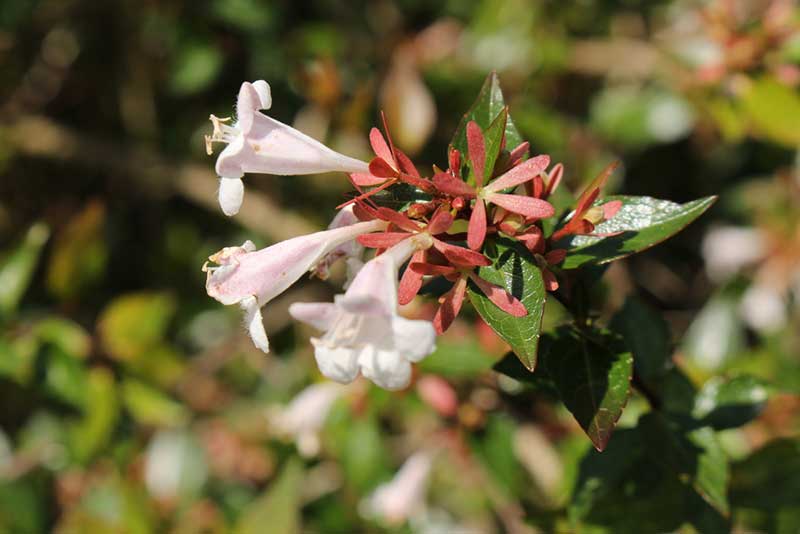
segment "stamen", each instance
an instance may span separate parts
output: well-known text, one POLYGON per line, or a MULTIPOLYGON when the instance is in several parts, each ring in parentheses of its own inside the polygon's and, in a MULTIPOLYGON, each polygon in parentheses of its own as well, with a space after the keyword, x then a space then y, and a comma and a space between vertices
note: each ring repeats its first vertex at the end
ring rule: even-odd
POLYGON ((213 149, 212 145, 214 142, 229 143, 233 141, 240 133, 238 129, 223 123, 225 123, 231 120, 231 117, 219 118, 212 114, 209 118, 213 125, 213 131, 211 135, 205 135, 206 151, 208 155, 213 155, 213 149))

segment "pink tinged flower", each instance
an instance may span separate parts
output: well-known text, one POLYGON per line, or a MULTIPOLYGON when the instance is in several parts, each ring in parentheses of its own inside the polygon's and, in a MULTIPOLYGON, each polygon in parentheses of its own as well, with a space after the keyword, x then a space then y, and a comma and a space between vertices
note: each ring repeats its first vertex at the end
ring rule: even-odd
POLYGON ((224 213, 228 215, 236 215, 241 205, 243 194, 243 185, 241 179, 245 173, 262 173, 280 175, 297 175, 330 172, 362 173, 368 171, 367 163, 335 152, 318 141, 289 126, 258 112, 270 108, 272 100, 269 86, 263 79, 252 83, 244 82, 240 89, 236 105, 237 119, 232 125, 227 124, 229 119, 221 119, 212 115, 211 120, 214 126, 213 134, 206 137, 207 150, 210 155, 212 143, 219 142, 228 144, 217 158, 216 171, 220 178, 219 201, 224 213))
POLYGON ((257 251, 249 240, 239 247, 228 247, 211 256, 209 260, 218 266, 203 265, 203 269, 207 274, 206 288, 208 295, 225 305, 240 304, 245 312, 245 324, 255 345, 264 352, 268 352, 269 346, 262 320, 261 307, 284 291, 333 251, 363 234, 382 230, 387 226, 384 221, 374 220, 354 224, 291 239, 257 251))
POLYGON ((435 350, 435 331, 430 321, 405 319, 398 315, 398 272, 401 265, 416 251, 430 247, 432 238, 426 234, 419 234, 404 239, 364 265, 344 295, 336 295, 334 303, 296 303, 289 306, 291 316, 325 332, 320 338, 312 338, 317 363, 323 375, 338 382, 349 383, 360 373, 384 389, 397 390, 407 386, 411 377, 411 363, 419 361, 435 350))
POLYGON ((409 519, 423 513, 425 509, 425 500, 433 459, 430 452, 418 452, 408 458, 392 480, 377 487, 373 493, 367 497, 362 506, 363 514, 368 517, 377 519, 389 525, 400 525, 409 519))
POLYGON ((268 418, 273 428, 278 434, 295 439, 298 450, 303 456, 310 457, 318 454, 320 447, 319 434, 334 403, 346 392, 347 388, 339 384, 327 382, 310 385, 305 388, 284 407, 272 410, 268 414, 268 418))
MULTIPOLYGON (((357 240, 350 240, 340 245, 327 254, 312 270, 313 275, 325 281, 329 276, 329 271, 331 266, 340 259, 344 259, 347 263, 348 267, 348 277, 345 286, 347 286, 355 274, 351 272, 356 267, 362 265, 361 259, 363 254, 364 248, 357 240)), ((328 230, 345 227, 358 223, 359 219, 354 212, 354 205, 348 205, 337 212, 336 216, 332 220, 328 227, 328 230)))

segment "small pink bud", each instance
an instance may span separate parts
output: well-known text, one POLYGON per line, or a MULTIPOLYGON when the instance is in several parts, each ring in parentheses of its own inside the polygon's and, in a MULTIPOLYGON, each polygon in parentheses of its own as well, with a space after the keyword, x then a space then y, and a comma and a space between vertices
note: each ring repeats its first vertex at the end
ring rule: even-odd
POLYGON ((445 417, 452 417, 457 413, 458 405, 458 399, 455 391, 451 385, 442 378, 434 375, 425 375, 416 383, 417 392, 422 400, 441 415, 445 417))

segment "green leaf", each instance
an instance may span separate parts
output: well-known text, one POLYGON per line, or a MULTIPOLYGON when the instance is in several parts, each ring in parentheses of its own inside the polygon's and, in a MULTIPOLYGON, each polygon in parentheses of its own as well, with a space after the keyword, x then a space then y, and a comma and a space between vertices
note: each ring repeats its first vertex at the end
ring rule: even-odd
POLYGON ((504 107, 490 125, 484 132, 485 144, 485 158, 484 175, 483 179, 484 183, 490 178, 496 162, 501 152, 501 147, 505 131, 505 127, 508 120, 508 108, 504 107))
POLYGON ((721 447, 712 428, 705 426, 697 427, 697 422, 690 420, 691 425, 666 418, 659 413, 651 412, 641 418, 639 424, 649 454, 654 462, 660 465, 669 473, 673 473, 684 483, 692 487, 700 497, 721 514, 727 515, 729 511, 727 496, 727 485, 729 478, 729 467, 725 453, 721 447))
POLYGON ((70 425, 68 429, 73 451, 79 461, 86 461, 106 445, 119 415, 119 401, 114 377, 108 369, 98 367, 89 371, 86 386, 86 400, 84 410, 84 416, 70 425))
POLYGON ((756 508, 772 511, 785 506, 797 506, 800 493, 800 440, 784 438, 774 440, 755 452, 747 458, 732 465, 730 496, 732 504, 738 507, 756 508))
POLYGON ((471 281, 468 285, 468 294, 471 302, 482 317, 500 337, 506 341, 526 368, 532 371, 536 365, 538 345, 545 302, 545 291, 541 272, 530 253, 516 242, 503 238, 499 238, 484 247, 483 253, 493 262, 491 266, 478 268, 478 276, 505 289, 522 302, 528 312, 526 316, 514 317, 503 311, 488 299, 471 281))
POLYGON ((98 281, 104 272, 108 257, 108 251, 104 235, 106 224, 106 211, 103 203, 93 202, 70 220, 64 230, 57 234, 50 257, 47 276, 47 286, 52 293, 62 299, 75 298, 98 281))
POLYGON ((234 531, 237 534, 260 534, 266 531, 276 534, 295 534, 300 532, 300 497, 303 480, 303 469, 299 460, 291 458, 283 469, 279 478, 270 485, 265 493, 249 505, 244 511, 234 531))
POLYGON ((125 295, 116 299, 104 309, 100 316, 98 326, 102 345, 106 352, 115 359, 127 361, 146 356, 148 352, 160 344, 176 306, 174 299, 167 294, 141 292, 125 295))
POLYGON ((608 234, 622 232, 617 235, 606 237, 584 236, 572 236, 561 241, 559 245, 568 249, 568 255, 562 265, 563 269, 573 269, 587 265, 607 263, 646 249, 665 240, 683 229, 707 210, 716 200, 715 196, 707 197, 683 204, 646 197, 627 196, 620 195, 606 197, 595 204, 601 205, 613 200, 621 200, 623 205, 619 212, 611 219, 598 225, 594 232, 598 234, 608 234))
POLYGON ((772 78, 765 77, 753 82, 743 94, 741 103, 751 122, 757 131, 769 139, 793 148, 800 146, 800 130, 798 126, 800 122, 800 98, 796 90, 772 78))
POLYGON ((633 357, 621 344, 619 339, 608 332, 583 333, 563 326, 554 341, 544 343, 541 357, 547 373, 554 383, 563 402, 587 434, 596 448, 601 451, 605 448, 630 395, 630 382, 633 372, 633 357))
POLYGON ((580 462, 578 478, 568 510, 568 516, 573 524, 587 516, 595 502, 611 492, 628 477, 629 472, 640 458, 642 451, 642 442, 639 431, 631 428, 618 431, 604 451, 589 450, 580 462))
POLYGON ((50 232, 48 227, 43 223, 36 223, 29 228, 21 244, 7 255, 0 263, 0 318, 15 311, 24 293, 28 287, 35 271, 41 251, 48 239, 50 232))
MULTIPOLYGON (((466 138, 466 127, 469 122, 474 120, 483 130, 487 129, 503 110, 506 105, 496 72, 492 72, 487 78, 482 87, 475 102, 463 117, 451 141, 451 145, 462 153, 462 162, 468 153, 466 138)), ((510 116, 509 116, 505 126, 506 150, 512 150, 522 142, 522 138, 510 116)))
POLYGON ((637 372, 648 385, 658 381, 670 367, 671 359, 670 334, 668 325, 660 315, 635 297, 628 297, 623 306, 614 316, 609 325, 610 329, 621 335, 634 357, 634 364, 637 372))
POLYGON ((204 89, 215 80, 223 64, 223 55, 214 43, 209 40, 198 40, 188 43, 180 48, 174 61, 169 82, 169 86, 172 92, 179 95, 185 95, 198 92, 204 89))
POLYGON ((714 377, 708 380, 696 397, 693 416, 702 422, 718 430, 742 426, 759 415, 763 409, 769 397, 770 392, 766 384, 759 379, 749 375, 743 375, 727 379, 720 377, 714 377))
POLYGON ((185 407, 162 392, 143 382, 132 379, 125 379, 122 385, 122 397, 126 407, 139 424, 144 425, 175 427, 184 424, 189 418, 189 413, 185 407))
POLYGON ((340 460, 346 477, 359 494, 364 494, 369 490, 376 486, 385 470, 385 448, 378 425, 378 421, 372 416, 354 418, 346 433, 343 453, 340 460))

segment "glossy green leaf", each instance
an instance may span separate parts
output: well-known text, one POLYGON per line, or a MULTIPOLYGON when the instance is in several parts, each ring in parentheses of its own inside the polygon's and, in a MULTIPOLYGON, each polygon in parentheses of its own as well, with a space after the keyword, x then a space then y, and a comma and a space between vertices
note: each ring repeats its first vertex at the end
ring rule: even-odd
POLYGON ((729 478, 729 467, 726 455, 719 443, 713 430, 706 426, 698 426, 696 422, 689 421, 690 425, 682 421, 671 420, 655 412, 650 412, 640 419, 640 427, 650 456, 654 462, 660 465, 668 472, 673 473, 683 482, 691 486, 701 498, 721 514, 726 515, 729 511, 727 496, 727 485, 729 478))
POLYGON ((741 375, 731 378, 713 377, 706 382, 696 397, 693 415, 703 423, 718 429, 734 428, 745 424, 759 415, 763 409, 770 394, 768 386, 758 378, 747 375, 741 375))
POLYGON ((301 531, 300 514, 300 497, 303 480, 303 469, 299 460, 292 458, 287 462, 278 479, 271 483, 264 494, 251 503, 244 511, 234 530, 235 534, 260 534, 267 531, 276 534, 295 534, 301 531))
POLYGON ((21 244, 0 260, 0 317, 7 315, 16 309, 33 276, 41 252, 50 235, 49 228, 43 223, 36 223, 29 228, 21 244))
POLYGON ((580 333, 567 327, 559 328, 557 337, 544 343, 541 355, 543 365, 556 387, 563 402, 587 434, 597 450, 604 450, 630 395, 630 382, 633 372, 633 357, 621 344, 619 339, 607 332, 580 333))
POLYGON ((607 263, 646 249, 665 240, 680 231, 706 211, 715 201, 717 197, 707 197, 683 204, 646 197, 626 196, 608 196, 595 204, 601 205, 613 200, 621 200, 623 205, 619 212, 610 220, 598 225, 595 230, 596 234, 620 234, 607 237, 583 236, 572 236, 563 240, 558 244, 568 249, 569 253, 562 265, 563 269, 573 269, 587 265, 607 263))
MULTIPOLYGON (((487 78, 482 87, 476 100, 463 117, 451 141, 451 145, 460 151, 462 155, 462 161, 466 161, 467 148, 466 137, 466 127, 469 122, 474 120, 483 130, 487 129, 503 110, 506 105, 497 74, 493 71, 487 78)), ((509 115, 505 128, 506 150, 512 150, 522 142, 522 138, 509 115)))
POLYGON ((501 152, 501 148, 508 118, 508 108, 504 107, 490 125, 484 132, 486 155, 485 159, 484 184, 491 176, 496 162, 501 152))
POLYGON ((475 308, 494 331, 509 344, 522 363, 531 371, 536 367, 537 352, 545 301, 545 291, 541 271, 528 251, 514 241, 503 238, 486 243, 483 252, 493 263, 491 266, 478 268, 477 274, 482 278, 504 288, 521 301, 529 313, 522 317, 513 317, 493 304, 471 281, 468 286, 468 293, 470 300, 475 308))

